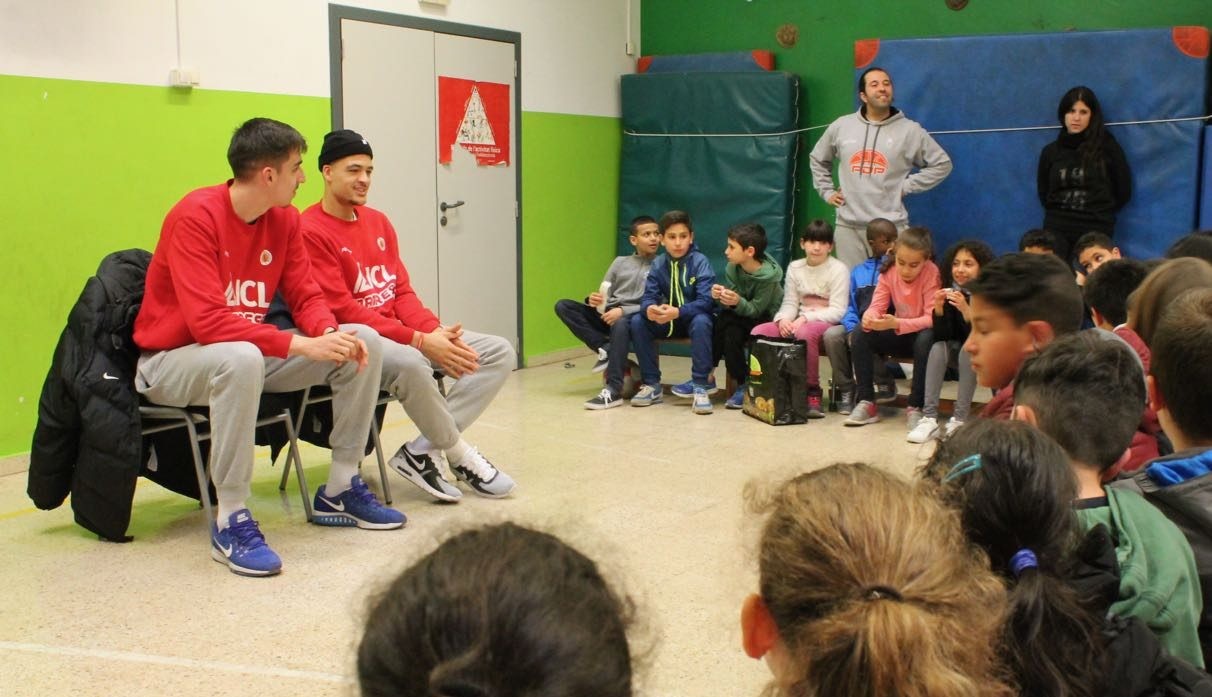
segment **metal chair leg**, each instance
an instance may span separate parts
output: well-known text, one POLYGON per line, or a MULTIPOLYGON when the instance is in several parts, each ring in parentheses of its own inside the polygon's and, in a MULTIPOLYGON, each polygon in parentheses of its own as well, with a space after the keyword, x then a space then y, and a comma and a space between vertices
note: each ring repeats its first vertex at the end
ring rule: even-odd
POLYGON ((376 418, 371 430, 371 435, 374 448, 377 459, 384 496, 385 503, 388 505, 392 504, 392 498, 385 460, 381 443, 379 432, 381 425, 376 418))

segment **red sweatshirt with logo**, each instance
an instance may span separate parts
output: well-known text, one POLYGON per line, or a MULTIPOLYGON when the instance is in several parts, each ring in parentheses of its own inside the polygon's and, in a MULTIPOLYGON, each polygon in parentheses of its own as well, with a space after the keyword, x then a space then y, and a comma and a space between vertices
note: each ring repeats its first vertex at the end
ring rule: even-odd
POLYGON ((311 259, 315 277, 336 317, 341 321, 366 324, 397 343, 410 344, 416 332, 429 333, 441 325, 437 316, 424 305, 411 286, 408 273, 400 259, 396 232, 385 214, 366 206, 356 207, 356 221, 343 220, 327 214, 318 202, 302 212, 302 231, 311 259))
POLYGON ((299 225, 299 212, 291 206, 270 209, 250 224, 240 219, 232 206, 228 183, 194 190, 177 203, 167 215, 148 270, 144 300, 135 322, 134 339, 139 348, 149 351, 171 349, 194 343, 207 344, 236 341, 253 342, 266 356, 287 357, 292 334, 263 323, 271 300, 280 289, 298 327, 307 336, 317 336, 337 324, 313 278, 299 225))

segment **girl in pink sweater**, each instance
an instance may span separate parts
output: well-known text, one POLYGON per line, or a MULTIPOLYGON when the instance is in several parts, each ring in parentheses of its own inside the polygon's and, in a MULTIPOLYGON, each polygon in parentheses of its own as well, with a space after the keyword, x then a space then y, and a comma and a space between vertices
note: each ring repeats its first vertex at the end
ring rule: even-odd
POLYGON ((856 382, 856 405, 845 426, 860 426, 880 421, 878 409, 874 402, 873 367, 876 356, 891 355, 897 356, 914 355, 914 365, 911 390, 908 400, 908 427, 912 430, 921 416, 927 360, 933 341, 931 316, 934 294, 940 287, 940 273, 932 261, 933 247, 930 231, 923 227, 909 227, 898 235, 892 263, 882 272, 869 307, 863 314, 861 324, 850 333, 851 350, 856 382))

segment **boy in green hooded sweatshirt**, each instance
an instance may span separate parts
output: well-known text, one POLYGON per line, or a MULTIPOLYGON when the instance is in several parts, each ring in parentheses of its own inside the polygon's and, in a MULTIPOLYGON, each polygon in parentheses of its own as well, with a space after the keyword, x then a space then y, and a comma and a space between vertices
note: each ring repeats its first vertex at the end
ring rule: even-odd
POLYGON ((724 283, 711 286, 711 295, 721 307, 714 322, 712 364, 713 368, 723 357, 727 371, 738 387, 725 403, 728 409, 740 409, 743 405, 744 388, 749 368, 745 349, 752 329, 759 324, 770 321, 782 302, 782 269, 765 255, 767 241, 765 229, 758 223, 744 223, 729 229, 725 256, 728 262, 724 274, 724 283))

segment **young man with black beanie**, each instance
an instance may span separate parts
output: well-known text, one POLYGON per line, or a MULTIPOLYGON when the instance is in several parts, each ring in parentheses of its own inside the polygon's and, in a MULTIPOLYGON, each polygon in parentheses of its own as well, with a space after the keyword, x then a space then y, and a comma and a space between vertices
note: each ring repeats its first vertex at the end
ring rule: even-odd
POLYGON ((439 473, 433 455, 443 453, 453 473, 481 496, 500 498, 510 494, 516 484, 461 437, 493 399, 516 364, 514 349, 505 338, 465 331, 460 324, 445 325, 417 298, 399 254, 396 232, 384 214, 366 205, 373 169, 373 152, 367 140, 350 129, 327 133, 317 162, 325 182, 323 199, 302 213, 302 229, 317 281, 338 320, 367 324, 380 334, 383 357, 381 388, 395 395, 421 432, 417 438, 401 446, 389 463, 401 475, 440 501, 457 502, 463 494, 439 473), (432 374, 435 369, 456 380, 446 396, 442 395, 432 374))

